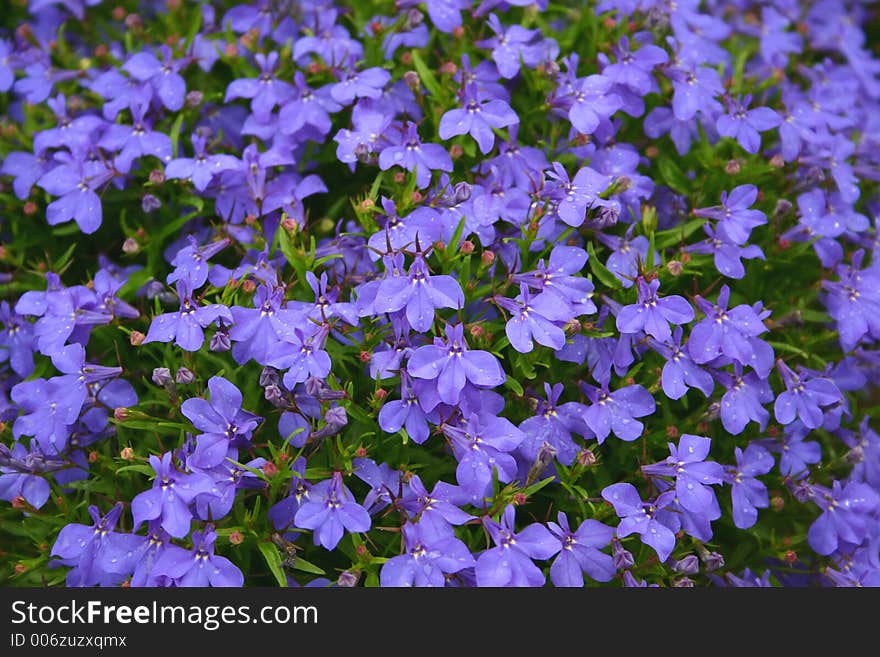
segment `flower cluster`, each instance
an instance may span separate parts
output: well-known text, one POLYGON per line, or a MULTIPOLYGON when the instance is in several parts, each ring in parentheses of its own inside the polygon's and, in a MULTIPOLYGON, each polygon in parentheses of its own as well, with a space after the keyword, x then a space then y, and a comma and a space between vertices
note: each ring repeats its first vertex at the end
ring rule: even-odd
POLYGON ((874 427, 880 381, 880 62, 869 47, 878 19, 855 0, 809 2, 611 0, 562 4, 545 0, 205 1, 20 0, 0 22, 0 489, 0 530, 24 523, 0 557, 0 572, 22 582, 82 586, 509 586, 880 585, 880 437, 874 427))

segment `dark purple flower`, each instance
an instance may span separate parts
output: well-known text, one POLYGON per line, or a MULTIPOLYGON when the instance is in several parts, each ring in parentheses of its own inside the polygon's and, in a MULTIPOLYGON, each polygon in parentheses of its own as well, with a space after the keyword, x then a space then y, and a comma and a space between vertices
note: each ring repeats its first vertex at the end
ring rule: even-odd
POLYGON ((265 122, 269 119, 272 111, 276 105, 281 105, 293 95, 293 89, 291 85, 276 78, 275 73, 279 58, 278 53, 273 51, 266 55, 257 52, 255 58, 260 69, 260 75, 256 78, 250 78, 236 79, 229 84, 226 91, 224 102, 239 98, 251 99, 251 108, 258 121, 265 122))

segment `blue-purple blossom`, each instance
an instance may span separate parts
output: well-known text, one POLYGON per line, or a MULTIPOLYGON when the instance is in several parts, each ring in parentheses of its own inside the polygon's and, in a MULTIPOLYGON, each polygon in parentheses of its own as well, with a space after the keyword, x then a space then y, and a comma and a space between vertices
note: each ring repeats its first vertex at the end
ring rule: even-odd
POLYGON ((143 343, 172 341, 185 351, 197 351, 204 343, 204 329, 217 320, 222 320, 232 324, 233 318, 228 308, 220 304, 198 305, 193 296, 193 292, 187 280, 179 279, 176 286, 181 305, 179 311, 159 315, 154 317, 143 343))
POLYGON ((673 335, 668 324, 679 325, 689 323, 694 317, 694 310, 684 297, 673 295, 659 297, 657 293, 660 285, 659 278, 646 283, 644 277, 639 277, 636 282, 638 289, 638 302, 624 307, 618 312, 616 321, 617 327, 622 333, 634 333, 642 331, 660 341, 669 341, 673 335))
POLYGON ((561 542, 561 548, 550 569, 551 580, 556 587, 583 587, 585 574, 596 581, 605 582, 613 578, 617 570, 610 555, 599 550, 610 543, 615 534, 615 530, 593 519, 584 520, 576 530, 572 531, 566 514, 560 511, 558 515, 558 524, 550 521, 547 526, 555 538, 561 542))
POLYGON ((481 587, 535 587, 542 586, 546 580, 544 573, 534 564, 534 559, 549 559, 561 549, 560 543, 545 526, 538 523, 532 523, 519 532, 515 532, 515 508, 511 505, 507 505, 499 523, 488 516, 483 517, 483 526, 496 546, 481 553, 477 559, 475 569, 477 585, 481 587))
POLYGON ((181 538, 189 533, 193 513, 189 505, 197 495, 214 492, 214 485, 210 477, 204 474, 195 472, 187 473, 177 469, 172 460, 172 453, 166 452, 160 458, 152 454, 149 458, 150 464, 156 474, 152 488, 137 495, 132 501, 132 512, 135 529, 145 521, 160 520, 162 528, 175 538, 181 538))
POLYGON ((464 339, 462 324, 447 325, 445 332, 447 339, 445 343, 436 337, 433 345, 427 345, 414 350, 407 363, 407 371, 415 378, 436 380, 438 393, 441 401, 448 404, 456 404, 467 381, 477 386, 492 387, 500 385, 505 381, 506 376, 497 358, 487 351, 469 349, 464 339))
POLYGON ((495 141, 495 136, 491 128, 503 128, 519 122, 516 114, 505 101, 497 99, 485 100, 479 97, 475 85, 467 85, 462 95, 462 108, 453 109, 446 112, 441 118, 439 126, 439 138, 446 140, 458 135, 469 134, 476 140, 481 152, 485 154, 491 150, 495 141))
POLYGON ((710 486, 722 483, 724 479, 724 468, 714 461, 706 461, 711 443, 711 438, 689 434, 682 434, 678 446, 669 443, 670 456, 663 462, 655 464, 642 466, 641 471, 652 476, 674 477, 675 481, 676 500, 687 510, 699 514, 706 513, 714 504, 715 495, 710 486))
POLYGON ((157 577, 163 576, 169 578, 176 586, 191 587, 239 587, 243 585, 244 577, 240 570, 228 558, 215 554, 215 543, 218 535, 213 529, 213 525, 208 524, 203 531, 193 531, 193 547, 191 551, 174 546, 167 547, 156 560, 152 569, 152 576, 157 577))
POLYGON ((344 531, 355 532, 365 532, 369 530, 372 523, 368 512, 355 499, 348 487, 343 484, 341 472, 335 471, 331 478, 319 482, 311 487, 307 500, 299 507, 294 518, 294 523, 297 528, 313 530, 315 545, 320 545, 329 550, 333 550, 342 538, 344 531))
POLYGON ((726 483, 731 484, 731 493, 734 524, 741 529, 748 529, 756 523, 758 518, 757 508, 767 508, 769 504, 769 495, 766 487, 756 476, 768 473, 774 465, 774 459, 768 451, 756 443, 750 443, 744 452, 740 447, 735 447, 735 454, 736 462, 735 466, 728 466, 725 478, 726 483))
POLYGON ((434 587, 445 587, 447 575, 475 565, 473 557, 465 544, 453 534, 450 527, 443 528, 436 525, 420 522, 415 524, 407 523, 401 529, 404 540, 404 553, 391 558, 383 565, 380 576, 380 584, 385 587, 429 586, 434 587))
POLYGON ((660 560, 666 561, 674 548, 676 541, 675 533, 679 527, 679 523, 672 512, 666 509, 673 502, 674 492, 669 491, 660 495, 652 502, 643 502, 634 486, 627 483, 617 483, 603 489, 602 497, 612 505, 616 513, 621 520, 616 529, 617 538, 624 538, 633 533, 639 534, 642 542, 654 548, 660 560))

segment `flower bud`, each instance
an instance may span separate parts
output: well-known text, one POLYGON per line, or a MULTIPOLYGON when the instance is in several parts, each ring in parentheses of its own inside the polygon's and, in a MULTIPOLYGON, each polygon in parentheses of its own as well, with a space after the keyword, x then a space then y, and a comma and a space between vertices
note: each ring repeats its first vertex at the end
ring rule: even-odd
POLYGON ((265 475, 269 477, 273 477, 277 474, 278 470, 277 466, 271 461, 267 461, 263 466, 262 469, 265 475))
POLYGON ((114 409, 114 419, 121 422, 127 420, 130 416, 129 409, 122 407, 118 407, 114 409))
POLYGON ((132 461, 135 456, 134 450, 130 447, 126 447, 121 450, 120 454, 120 458, 126 461, 132 461))
POLYGON ((26 201, 23 207, 23 213, 27 216, 31 216, 35 214, 38 210, 37 204, 32 201, 26 201))
POLYGON ((693 554, 689 554, 680 560, 670 560, 673 571, 686 575, 691 575, 699 572, 699 561, 697 556, 693 554))
POLYGON ((88 462, 92 464, 96 463, 98 459, 98 453, 95 451, 90 451, 88 454, 88 462))
POLYGON ((279 371, 273 367, 269 366, 264 366, 259 377, 259 385, 264 388, 270 385, 279 385, 280 379, 279 371))
POLYGON ((139 252, 140 246, 134 238, 130 237, 123 242, 122 249, 123 253, 130 254, 135 254, 139 252))
POLYGON ((737 160, 733 159, 727 162, 725 166, 725 172, 729 175, 736 175, 740 173, 741 169, 740 163, 737 160))
POLYGON ((158 367, 153 369, 151 379, 154 384, 158 386, 166 386, 171 383, 171 376, 170 369, 166 367, 158 367))
POLYGON ((690 588, 694 587, 694 581, 686 576, 672 582, 672 587, 677 588, 690 588))
POLYGON ((278 385, 270 384, 264 387, 264 398, 274 406, 280 408, 287 408, 289 404, 283 391, 278 385))
POLYGON ((140 331, 132 331, 129 337, 131 346, 138 346, 143 343, 146 336, 140 331))
POLYGON ((449 150, 450 155, 453 160, 459 159, 464 153, 463 148, 458 144, 453 144, 449 150))
POLYGON ((624 569, 628 569, 634 565, 634 560, 633 555, 622 546, 619 539, 615 538, 612 541, 612 555, 614 567, 619 570, 624 569))
POLYGON ((256 289, 256 284, 252 279, 247 279, 242 283, 241 288, 244 292, 249 294, 254 292, 256 289))
POLYGON ((677 260, 672 260, 667 263, 667 270, 669 274, 676 277, 680 276, 683 270, 683 266, 681 262, 677 260))
POLYGON ((165 175, 163 170, 159 169, 155 169, 150 172, 148 179, 150 183, 154 185, 159 185, 165 182, 165 175))
POLYGON ((230 543, 234 545, 241 545, 244 541, 244 536, 240 531, 236 530, 230 533, 228 538, 230 543))
POLYGON ((359 578, 359 574, 355 571, 350 571, 346 570, 341 573, 338 578, 337 583, 338 586, 346 588, 352 588, 357 585, 359 578))
POLYGON ((584 450, 579 451, 576 457, 577 462, 580 466, 584 467, 588 467, 594 465, 597 461, 595 454, 591 450, 587 449, 582 449, 584 450))
POLYGON ((202 104, 204 96, 203 92, 196 90, 192 90, 187 93, 185 97, 185 103, 188 108, 196 108, 202 104))
POLYGON ((481 255, 481 261, 483 265, 488 266, 494 263, 495 255, 493 251, 489 250, 484 250, 481 255))
POLYGON ((459 182, 454 186, 453 195, 453 200, 455 205, 463 203, 470 199, 473 191, 473 186, 466 182, 459 182))
POLYGON ((474 244, 469 240, 464 240, 460 246, 460 252, 466 255, 474 253, 475 248, 474 244))
POLYGON ((178 384, 182 384, 184 385, 192 383, 195 379, 195 376, 193 372, 187 368, 182 367, 177 370, 175 377, 175 382, 178 384))
POLYGON ((227 331, 223 329, 218 329, 210 339, 209 348, 211 352, 223 352, 228 351, 231 347, 231 341, 227 331))
POLYGON ((416 71, 411 70, 404 73, 403 78, 406 84, 411 90, 415 91, 419 89, 421 85, 421 81, 419 76, 416 71))

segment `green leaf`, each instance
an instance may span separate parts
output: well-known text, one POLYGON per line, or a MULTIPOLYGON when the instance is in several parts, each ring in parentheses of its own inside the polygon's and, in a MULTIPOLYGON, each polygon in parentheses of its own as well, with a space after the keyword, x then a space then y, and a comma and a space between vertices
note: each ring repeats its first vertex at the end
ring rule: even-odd
POLYGON ((317 575, 326 575, 325 571, 319 567, 297 556, 294 562, 293 569, 317 575))
POLYGON ((172 143, 172 150, 174 159, 178 157, 178 144, 182 125, 184 117, 184 115, 181 111, 176 117, 171 129, 170 136, 172 143))
POLYGON ((596 255, 594 246, 592 242, 588 242, 589 263, 591 271, 597 278, 601 282, 608 287, 616 289, 622 288, 622 285, 618 278, 613 274, 601 263, 596 255))
POLYGON ((411 51, 413 64, 415 69, 419 76, 422 83, 431 95, 437 100, 441 100, 444 94, 440 85, 433 73, 426 64, 417 50, 411 51))
POLYGON ((524 392, 522 385, 514 378, 508 375, 506 378, 504 385, 512 391, 519 396, 523 396, 524 392))
POLYGON ((261 542, 258 546, 270 570, 278 583, 280 587, 287 587, 287 579, 281 565, 281 557, 277 549, 273 544, 261 542))
POLYGON ((661 179, 671 188, 675 191, 684 194, 688 193, 691 184, 690 181, 672 157, 660 156, 657 161, 657 166, 661 179))
POLYGON ((155 474, 153 468, 148 465, 144 464, 133 464, 135 465, 130 465, 119 468, 115 471, 116 475, 129 471, 137 472, 145 475, 152 478, 155 474))

